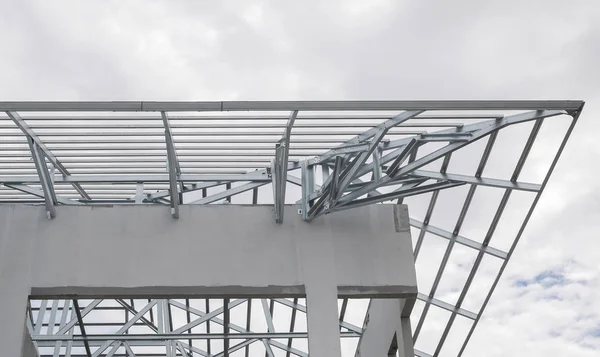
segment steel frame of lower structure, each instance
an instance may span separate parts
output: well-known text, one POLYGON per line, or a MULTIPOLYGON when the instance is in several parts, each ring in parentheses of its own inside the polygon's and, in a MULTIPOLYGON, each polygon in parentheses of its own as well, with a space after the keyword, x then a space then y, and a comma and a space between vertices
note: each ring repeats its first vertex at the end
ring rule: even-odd
MULTIPOLYGON (((185 298, 186 299, 149 299, 141 306, 136 306, 134 300, 120 299, 98 299, 92 300, 84 306, 80 306, 77 300, 33 300, 40 305, 28 309, 28 327, 32 341, 39 350, 51 348, 53 352, 42 353, 41 357, 48 355, 74 357, 72 353, 60 354, 61 348, 71 352, 73 348, 85 347, 86 355, 93 357, 104 355, 114 357, 119 349, 123 348, 131 356, 144 356, 144 353, 134 353, 132 348, 162 346, 165 350, 162 356, 186 356, 199 355, 207 357, 225 357, 238 350, 245 349, 247 354, 252 343, 260 343, 264 345, 268 354, 273 355, 271 348, 282 350, 288 355, 307 357, 309 352, 292 347, 292 339, 307 339, 309 334, 292 323, 288 332, 276 331, 273 322, 273 309, 274 303, 283 308, 290 308, 294 317, 298 313, 306 313, 307 307, 298 303, 298 298, 288 299, 283 298, 269 299, 222 299, 222 306, 208 311, 202 311, 191 306, 191 300, 202 300, 185 298), (250 328, 251 314, 246 315, 246 327, 232 323, 229 316, 232 309, 245 303, 251 312, 251 303, 255 300, 260 300, 267 329, 265 332, 252 332, 250 328), (100 322, 84 322, 84 318, 95 311, 101 311, 124 314, 126 321, 113 320, 100 322), (216 353, 194 346, 194 341, 208 341, 221 340, 224 346, 223 351, 216 353), (175 308, 184 311, 187 318, 175 326, 171 310, 175 308), (86 333, 86 327, 95 329, 102 328, 116 330, 112 333, 86 333), (211 332, 207 326, 211 323, 223 326, 223 332, 211 332), (203 325, 206 332, 198 333, 191 330, 203 325), (142 333, 135 332, 135 328, 144 328, 150 331, 142 333), (230 340, 245 340, 234 345, 230 345, 230 340), (288 343, 282 343, 277 340, 287 339, 288 343), (106 302, 115 303, 111 305, 102 305, 106 302)), ((360 338, 363 329, 348 322, 341 313, 340 320, 341 338, 360 338)))

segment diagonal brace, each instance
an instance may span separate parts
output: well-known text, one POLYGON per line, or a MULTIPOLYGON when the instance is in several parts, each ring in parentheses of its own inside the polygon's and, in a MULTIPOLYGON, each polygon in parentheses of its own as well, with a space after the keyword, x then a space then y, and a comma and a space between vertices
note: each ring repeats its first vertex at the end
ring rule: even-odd
POLYGON ((388 120, 363 134, 363 137, 368 134, 372 138, 368 149, 358 155, 349 167, 345 171, 342 176, 339 188, 342 193, 348 185, 358 177, 357 174, 358 171, 377 148, 379 144, 386 134, 391 128, 400 124, 414 117, 423 112, 422 110, 417 110, 415 111, 406 111, 388 120))
MULTIPOLYGON (((21 117, 17 112, 6 111, 6 113, 13 121, 17 126, 27 137, 35 142, 43 153, 46 158, 61 172, 63 176, 70 176, 69 172, 64 166, 45 145, 42 141, 29 126, 21 117)), ((78 182, 72 182, 71 184, 83 198, 87 200, 91 200, 91 198, 85 191, 78 182)))
MULTIPOLYGON (((39 189, 22 184, 3 184, 4 186, 26 193, 42 198, 46 197, 45 196, 43 190, 39 190, 39 189)), ((56 196, 57 202, 61 204, 70 205, 84 205, 80 202, 59 196, 56 196)))

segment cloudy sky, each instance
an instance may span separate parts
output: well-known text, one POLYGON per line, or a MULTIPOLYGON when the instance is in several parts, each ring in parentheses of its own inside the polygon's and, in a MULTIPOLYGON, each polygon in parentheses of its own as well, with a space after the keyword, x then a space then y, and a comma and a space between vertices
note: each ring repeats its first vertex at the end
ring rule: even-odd
POLYGON ((339 1, 30 1, 1 2, 0 8, 0 69, 0 100, 316 100, 339 99, 584 99, 588 104, 525 234, 466 352, 466 356, 523 354, 533 356, 561 355, 597 356, 600 345, 600 236, 600 186, 599 175, 600 147, 595 141, 600 127, 595 117, 600 111, 600 4, 594 1, 434 1, 351 0, 339 1))

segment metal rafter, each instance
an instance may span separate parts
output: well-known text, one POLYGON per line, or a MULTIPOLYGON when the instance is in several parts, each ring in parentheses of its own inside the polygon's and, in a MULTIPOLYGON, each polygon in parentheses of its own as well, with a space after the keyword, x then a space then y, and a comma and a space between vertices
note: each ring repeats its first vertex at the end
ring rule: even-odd
MULTIPOLYGON (((516 181, 525 163, 539 130, 542 121, 538 120, 534 125, 532 130, 511 177, 511 181, 516 181)), ((510 197, 512 190, 509 188, 506 189, 496 212, 489 227, 482 244, 484 246, 488 246, 496 228, 510 197)), ((464 300, 475 275, 484 255, 483 251, 480 251, 476 258, 472 269, 464 285, 460 295, 456 303, 456 307, 460 308, 464 300)), ((438 356, 442 348, 454 321, 457 315, 457 311, 453 311, 448 321, 436 348, 433 356, 438 356)), ((442 275, 444 265, 443 264, 438 275, 442 275)))
POLYGON ((485 299, 477 316, 469 331, 469 332, 462 345, 458 355, 460 357, 463 353, 494 291, 523 233, 533 212, 554 169, 578 120, 584 105, 582 102, 578 109, 568 112, 572 116, 572 120, 563 139, 560 144, 558 151, 554 157, 542 184, 542 188, 537 193, 530 207, 509 250, 506 258, 503 262, 498 273, 495 278, 490 289, 487 294, 485 299))

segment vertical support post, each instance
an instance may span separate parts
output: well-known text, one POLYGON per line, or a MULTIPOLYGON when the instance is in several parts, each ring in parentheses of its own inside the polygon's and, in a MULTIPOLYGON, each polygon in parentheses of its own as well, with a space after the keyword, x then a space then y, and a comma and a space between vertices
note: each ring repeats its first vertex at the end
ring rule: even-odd
MULTIPOLYGON (((205 300, 205 310, 206 314, 210 313, 211 312, 210 307, 210 300, 211 299, 207 298, 205 300)), ((206 333, 209 334, 211 333, 211 321, 209 320, 207 321, 206 322, 206 333)), ((211 339, 209 339, 206 341, 207 345, 207 352, 210 357, 211 353, 211 339)))
POLYGON ((138 182, 136 186, 136 191, 135 202, 136 204, 140 204, 143 203, 144 198, 143 191, 144 183, 142 182, 138 182))
POLYGON ((327 164, 323 164, 321 165, 322 175, 322 179, 323 183, 327 182, 327 181, 329 178, 330 173, 329 172, 329 165, 327 164))
POLYGON ((343 158, 340 156, 336 156, 334 168, 332 174, 332 180, 330 186, 330 195, 328 203, 324 209, 328 209, 334 206, 338 196, 340 196, 343 194, 338 193, 339 187, 339 182, 340 176, 344 162, 343 158))
POLYGON ((302 217, 305 221, 309 218, 308 213, 310 206, 309 199, 311 194, 314 190, 314 166, 309 164, 307 160, 301 161, 301 174, 302 194, 301 205, 302 217))
POLYGON ((414 356, 414 347, 412 339, 412 331, 411 326, 410 317, 401 317, 401 331, 399 331, 397 337, 398 349, 400 352, 400 356, 414 356))
POLYGON ((54 189, 51 177, 43 154, 37 143, 30 137, 28 137, 28 141, 34 163, 38 174, 44 195, 46 210, 48 219, 53 219, 56 215, 55 205, 57 204, 57 200, 54 189))
MULTIPOLYGON (((231 182, 227 182, 229 183, 226 183, 226 190, 230 190, 231 188, 231 182)), ((231 196, 229 196, 225 198, 225 202, 227 203, 231 203, 231 196)))
MULTIPOLYGON (((62 310, 60 324, 58 329, 62 329, 66 324, 67 320, 70 310, 70 304, 71 300, 65 300, 62 310)), ((57 341, 55 344, 53 357, 58 357, 60 354, 60 349, 62 348, 63 342, 64 341, 57 341)))
MULTIPOLYGON (((78 300, 74 299, 73 301, 73 305, 77 318, 82 337, 86 338, 87 334, 86 333, 80 309, 78 302, 78 300)), ((92 357, 92 354, 90 349, 89 342, 85 338, 84 343, 85 348, 87 356, 88 357, 92 357)))
POLYGON ((177 157, 172 134, 167 113, 163 111, 161 113, 165 130, 165 138, 167 154, 167 160, 169 175, 170 203, 172 218, 179 219, 179 212, 180 196, 178 192, 178 180, 181 170, 177 157))
MULTIPOLYGON (((189 309, 190 305, 190 301, 189 298, 187 298, 185 299, 186 307, 186 315, 187 323, 189 324, 191 321, 191 315, 189 309)), ((193 340, 190 338, 188 341, 188 346, 189 344, 190 348, 193 348, 193 340)), ((192 333, 190 328, 190 330, 188 330, 189 335, 190 334, 192 333)))
POLYGON ((275 159, 272 166, 272 173, 274 178, 273 182, 275 213, 275 217, 276 223, 281 224, 283 221, 283 216, 285 200, 287 176, 287 170, 289 155, 289 151, 291 130, 298 113, 298 110, 293 110, 290 115, 283 136, 277 143, 275 149, 275 159))
POLYGON ((373 179, 376 183, 377 182, 381 179, 382 174, 381 163, 381 149, 378 147, 373 153, 373 179))
POLYGON ((51 182, 53 186, 54 184, 54 183, 56 172, 56 166, 52 163, 50 163, 49 165, 50 179, 51 182))
POLYGON ((254 188, 252 192, 252 204, 257 204, 258 200, 258 188, 254 188))
POLYGON ((56 317, 58 306, 58 300, 53 300, 49 319, 46 334, 48 335, 52 335, 54 328, 56 324, 56 317))
MULTIPOLYGON (((379 147, 374 151, 373 152, 372 156, 373 162, 373 168, 372 179, 375 183, 380 181, 382 177, 381 158, 381 150, 379 147)), ((374 192, 369 192, 366 197, 372 197, 376 195, 374 192)))
POLYGON ((229 306, 230 300, 229 298, 225 298, 223 302, 224 314, 224 324, 223 328, 224 334, 224 339, 223 343, 224 345, 223 353, 223 357, 229 357, 229 351, 230 343, 229 336, 230 314, 230 310, 229 306))

